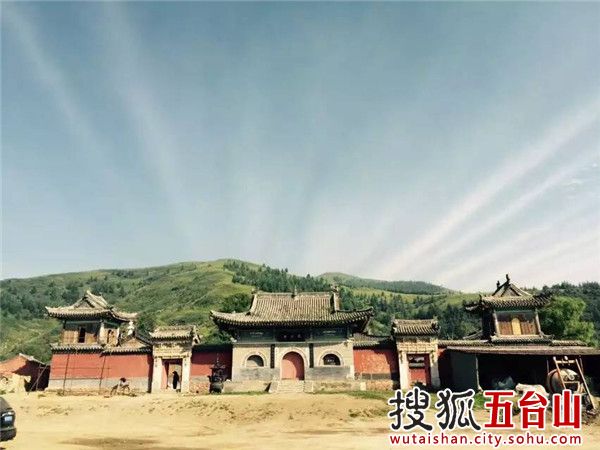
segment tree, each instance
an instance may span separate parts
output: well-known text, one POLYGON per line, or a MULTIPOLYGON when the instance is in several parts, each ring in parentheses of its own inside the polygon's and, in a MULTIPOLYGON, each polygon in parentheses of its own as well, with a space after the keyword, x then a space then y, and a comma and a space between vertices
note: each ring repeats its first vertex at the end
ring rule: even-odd
POLYGON ((237 293, 225 298, 221 306, 220 310, 224 312, 242 312, 246 311, 250 308, 251 298, 249 295, 242 293, 237 293))
POLYGON ((62 298, 68 303, 72 303, 76 301, 80 298, 80 293, 79 288, 76 283, 72 282, 71 282, 67 284, 66 289, 62 294, 62 298))
POLYGON ((584 300, 578 298, 558 296, 554 298, 551 302, 540 314, 544 331, 559 338, 581 340, 587 343, 592 344, 594 340, 594 328, 593 323, 583 320, 583 315, 586 308, 586 304, 584 300))
POLYGON ((139 314, 137 324, 137 328, 144 332, 149 333, 155 329, 156 325, 155 315, 151 313, 145 311, 139 314))

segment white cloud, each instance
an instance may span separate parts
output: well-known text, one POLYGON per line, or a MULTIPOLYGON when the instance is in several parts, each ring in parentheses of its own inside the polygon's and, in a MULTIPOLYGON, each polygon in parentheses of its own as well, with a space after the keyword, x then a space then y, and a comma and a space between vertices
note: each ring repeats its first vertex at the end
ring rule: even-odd
POLYGON ((491 203, 498 194, 506 187, 526 176, 552 156, 561 150, 562 146, 584 131, 598 120, 598 113, 599 99, 596 100, 575 114, 569 114, 557 125, 549 129, 543 137, 536 143, 525 148, 517 158, 512 158, 490 175, 485 177, 484 181, 474 188, 472 192, 455 204, 450 213, 444 216, 437 225, 407 247, 388 260, 381 263, 373 270, 385 278, 394 278, 400 274, 416 260, 423 257, 436 246, 445 245, 445 239, 462 224, 469 220, 481 209, 491 203))
MULTIPOLYGON (((579 204, 565 210, 559 215, 554 215, 543 221, 537 226, 532 227, 506 239, 495 241, 492 245, 484 247, 477 255, 470 255, 466 258, 457 258, 446 263, 446 269, 434 277, 434 282, 451 287, 459 286, 464 290, 466 285, 470 289, 486 289, 492 286, 493 279, 497 274, 508 271, 516 275, 520 272, 537 270, 536 277, 540 278, 544 275, 538 270, 536 265, 529 267, 524 267, 521 261, 539 253, 540 249, 548 248, 549 243, 556 242, 558 237, 555 230, 572 229, 588 229, 590 224, 595 223, 597 213, 586 204, 579 204)), ((519 277, 525 281, 524 277, 519 277)))
POLYGON ((538 180, 532 188, 508 203, 504 204, 491 215, 485 219, 477 222, 469 228, 463 229, 457 238, 444 241, 444 245, 436 250, 434 259, 422 258, 410 267, 411 274, 418 274, 426 270, 431 274, 433 266, 439 266, 441 262, 456 254, 469 245, 489 235, 499 226, 506 223, 512 218, 529 207, 537 200, 560 185, 566 179, 577 173, 588 164, 591 158, 596 158, 595 154, 585 154, 572 160, 551 173, 546 179, 538 180))
MULTIPOLYGON (((107 167, 99 162, 105 161, 104 154, 106 144, 94 128, 90 119, 77 100, 78 97, 69 86, 69 82, 61 68, 55 64, 53 59, 44 48, 41 39, 37 36, 35 26, 25 17, 13 8, 3 4, 2 13, 2 22, 7 25, 11 33, 17 38, 23 49, 23 53, 34 66, 33 74, 43 84, 54 100, 59 110, 64 115, 64 121, 70 133, 81 143, 76 156, 86 160, 88 164, 96 169, 107 167)), ((103 176, 108 183, 113 176, 111 171, 104 169, 103 176)))
POLYGON ((173 156, 181 153, 176 136, 152 94, 152 90, 147 84, 147 73, 134 62, 140 60, 141 48, 121 6, 114 3, 103 4, 107 17, 108 30, 106 34, 109 38, 108 55, 117 63, 113 70, 124 74, 125 83, 115 80, 115 85, 122 97, 125 109, 132 119, 135 131, 144 152, 144 159, 154 172, 169 200, 170 207, 174 215, 174 222, 191 246, 195 241, 196 225, 189 221, 189 204, 184 201, 187 197, 181 184, 180 170, 173 156))

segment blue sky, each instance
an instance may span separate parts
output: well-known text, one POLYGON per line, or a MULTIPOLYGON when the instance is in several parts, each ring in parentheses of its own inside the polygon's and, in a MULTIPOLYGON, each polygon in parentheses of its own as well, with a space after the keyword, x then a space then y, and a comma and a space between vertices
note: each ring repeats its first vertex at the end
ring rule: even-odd
POLYGON ((100 268, 149 266, 181 261, 234 257, 286 268, 300 274, 339 271, 383 279, 421 279, 464 290, 489 290, 506 271, 522 286, 600 279, 600 33, 600 3, 509 3, 329 3, 108 3, 2 3, 2 277, 17 277, 100 268))

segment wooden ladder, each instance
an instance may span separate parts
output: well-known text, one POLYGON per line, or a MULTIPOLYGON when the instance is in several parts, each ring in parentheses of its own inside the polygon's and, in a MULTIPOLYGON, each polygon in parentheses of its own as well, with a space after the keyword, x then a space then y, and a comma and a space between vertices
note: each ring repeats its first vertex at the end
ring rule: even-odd
POLYGON ((34 384, 31 386, 29 391, 27 391, 27 394, 32 391, 37 391, 39 384, 40 380, 45 373, 46 371, 50 369, 50 365, 45 365, 42 367, 38 366, 37 375, 37 377, 34 384))
POLYGON ((587 408, 588 412, 597 413, 595 402, 590 390, 585 379, 581 357, 579 357, 560 359, 554 356, 553 359, 561 385, 563 389, 571 389, 576 390, 578 386, 578 383, 563 380, 561 370, 563 367, 575 371, 578 375, 584 388, 583 398, 585 406, 590 404, 591 408, 587 408))

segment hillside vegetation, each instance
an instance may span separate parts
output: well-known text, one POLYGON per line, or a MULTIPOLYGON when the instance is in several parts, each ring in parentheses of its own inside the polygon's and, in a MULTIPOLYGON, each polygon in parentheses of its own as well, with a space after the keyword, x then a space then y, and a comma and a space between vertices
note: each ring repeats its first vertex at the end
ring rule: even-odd
MULTIPOLYGON (((479 319, 464 312, 462 302, 476 299, 478 295, 452 292, 444 288, 423 282, 391 282, 372 280, 337 274, 325 274, 319 277, 292 275, 286 270, 234 260, 219 260, 209 262, 189 262, 157 267, 125 270, 101 270, 51 275, 22 279, 8 279, 0 282, 0 360, 22 351, 46 361, 50 358, 50 343, 57 340, 60 329, 59 321, 46 318, 44 306, 58 306, 72 304, 88 289, 95 293, 101 293, 109 302, 126 311, 140 313, 139 327, 148 331, 160 324, 196 324, 205 342, 219 342, 228 339, 219 333, 209 317, 209 310, 242 311, 249 307, 252 289, 257 288, 264 291, 316 291, 329 289, 332 282, 339 285, 343 307, 347 309, 373 307, 376 315, 368 327, 371 333, 388 334, 392 318, 422 318, 439 317, 442 338, 459 338, 479 328, 479 319), (408 292, 400 292, 404 285, 408 292)), ((595 324, 590 340, 597 339, 600 326, 600 289, 597 283, 587 283, 578 287, 566 283, 546 289, 554 290, 563 297, 578 298, 585 302, 581 315, 595 324)), ((573 326, 573 320, 555 313, 546 322, 555 329, 570 328, 567 334, 580 333, 573 326)))
POLYGON ((330 272, 320 275, 320 277, 334 283, 354 288, 369 288, 382 291, 387 291, 396 293, 413 294, 435 294, 450 293, 451 291, 443 287, 421 281, 390 281, 362 278, 342 273, 334 272, 330 272))

